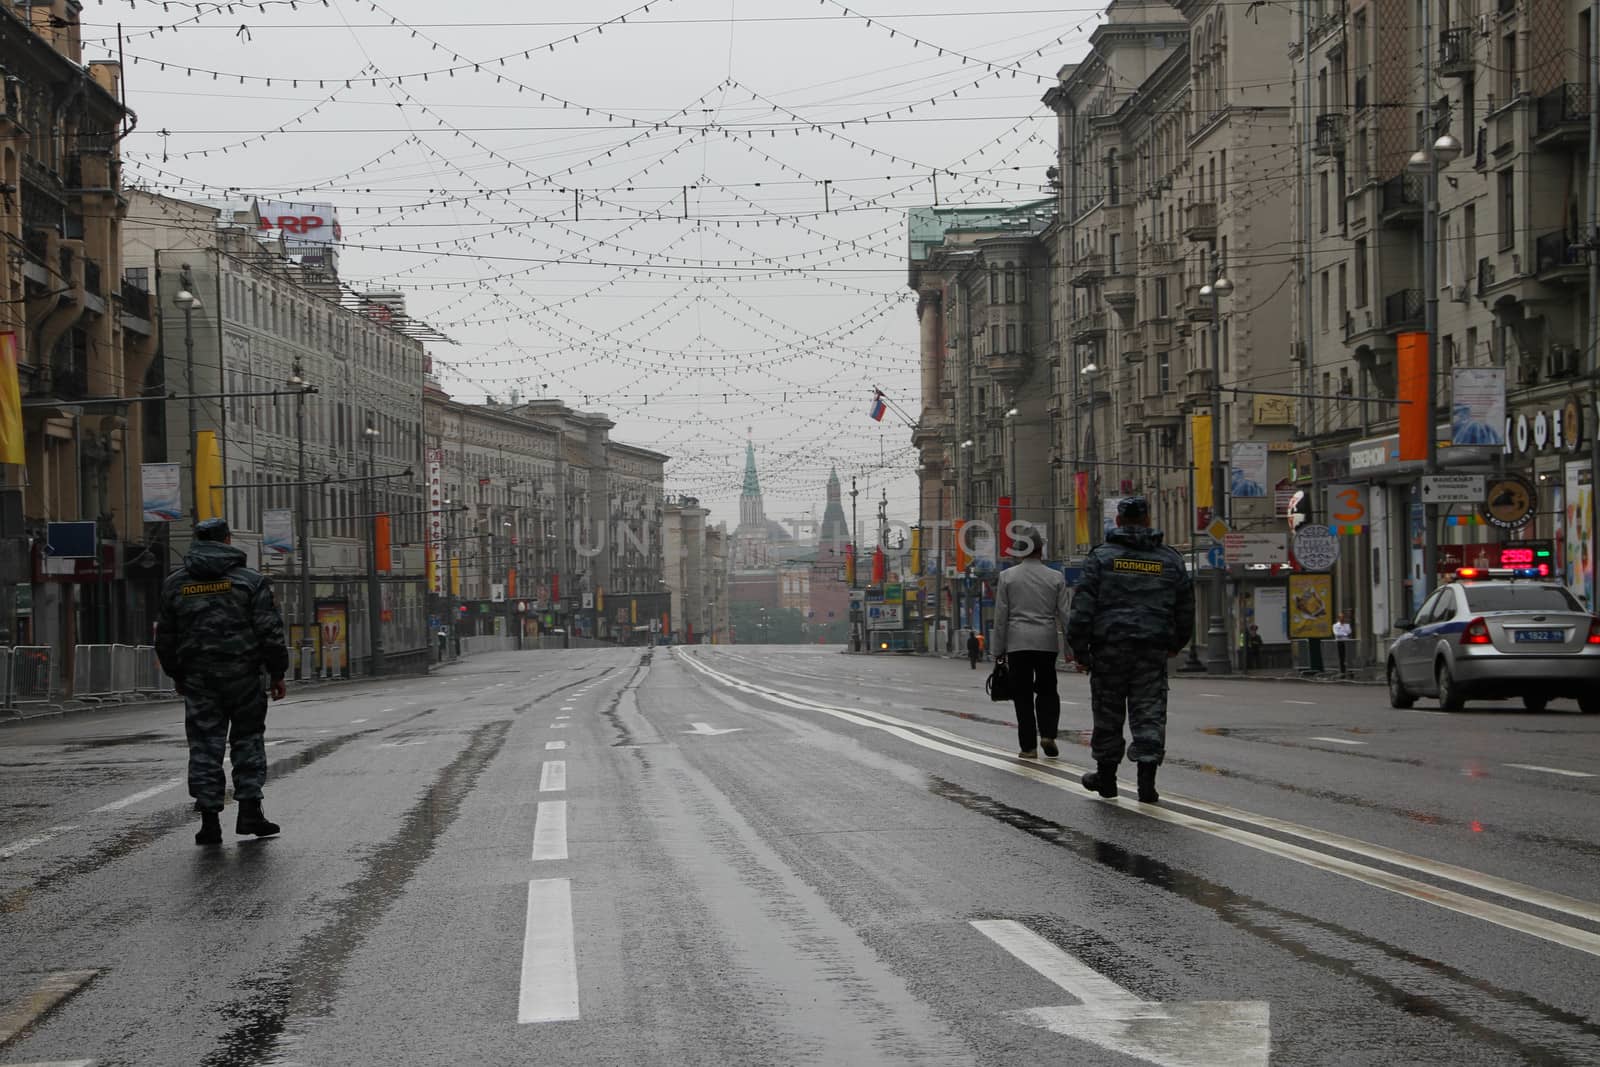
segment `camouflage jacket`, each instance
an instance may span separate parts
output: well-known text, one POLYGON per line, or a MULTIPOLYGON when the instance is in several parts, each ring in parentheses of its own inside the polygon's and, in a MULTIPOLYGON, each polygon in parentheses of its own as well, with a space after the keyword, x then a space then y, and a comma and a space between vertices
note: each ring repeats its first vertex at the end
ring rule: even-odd
POLYGON ((1164 544, 1161 531, 1143 527, 1118 527, 1086 557, 1081 580, 1075 592, 1067 635, 1077 659, 1088 661, 1096 651, 1133 647, 1160 648, 1173 653, 1187 646, 1193 632, 1194 587, 1179 553, 1164 544))
POLYGON ((181 684, 188 677, 237 678, 264 670, 275 680, 284 676, 288 663, 284 624, 275 602, 270 580, 245 566, 244 552, 223 543, 196 541, 185 558, 184 565, 168 577, 163 586, 155 647, 164 672, 181 684))

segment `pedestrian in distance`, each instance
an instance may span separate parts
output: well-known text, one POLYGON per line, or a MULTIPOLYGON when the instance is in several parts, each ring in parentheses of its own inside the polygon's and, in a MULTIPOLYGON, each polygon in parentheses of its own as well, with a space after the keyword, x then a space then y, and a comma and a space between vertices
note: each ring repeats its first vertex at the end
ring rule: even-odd
POLYGON ((1004 662, 1011 680, 1021 758, 1036 758, 1040 747, 1048 758, 1058 757, 1057 738, 1060 710, 1056 668, 1060 647, 1058 634, 1068 620, 1069 596, 1063 575, 1042 563, 1043 540, 1030 531, 1016 537, 1010 553, 1021 560, 1000 574, 996 589, 994 622, 991 632, 991 646, 996 662, 1004 662))
POLYGON ((268 699, 283 700, 288 659, 284 628, 269 579, 245 566, 245 554, 231 545, 231 532, 225 520, 212 518, 196 525, 194 541, 181 566, 163 584, 156 639, 158 660, 186 702, 185 725, 189 749, 188 787, 203 820, 195 842, 204 846, 221 842, 220 814, 225 802, 224 750, 231 744, 234 795, 238 805, 236 833, 261 837, 278 834, 280 826, 267 820, 262 809, 262 791, 266 775, 264 730, 268 699))
POLYGON ((1137 767, 1138 799, 1149 804, 1157 802, 1156 772, 1165 755, 1168 684, 1167 660, 1177 655, 1190 641, 1194 610, 1193 585, 1180 555, 1164 543, 1162 531, 1151 529, 1148 502, 1137 495, 1118 502, 1116 528, 1086 558, 1068 624, 1068 638, 1080 669, 1090 672, 1093 718, 1091 753, 1097 769, 1081 776, 1083 787, 1108 799, 1117 796, 1116 773, 1125 753, 1137 767), (1133 739, 1128 746, 1123 731, 1125 719, 1133 739))
POLYGON ((1336 646, 1340 674, 1344 675, 1347 671, 1347 645, 1353 636, 1353 629, 1350 612, 1343 612, 1333 626, 1333 634, 1336 646))
POLYGON ((1260 634, 1258 625, 1251 623, 1247 637, 1247 646, 1248 666, 1253 669, 1261 667, 1263 656, 1264 640, 1260 634))
POLYGON ((971 669, 975 670, 981 656, 982 646, 976 631, 970 631, 966 644, 966 649, 971 669))

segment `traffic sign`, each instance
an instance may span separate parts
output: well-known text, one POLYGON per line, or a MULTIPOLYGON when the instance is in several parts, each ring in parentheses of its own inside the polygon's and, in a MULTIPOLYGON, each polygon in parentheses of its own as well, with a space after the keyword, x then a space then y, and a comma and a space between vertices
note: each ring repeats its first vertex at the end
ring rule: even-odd
POLYGON ((1485 478, 1481 475, 1450 475, 1425 475, 1422 480, 1421 496, 1424 503, 1444 503, 1448 504, 1465 503, 1481 503, 1485 498, 1485 478))
POLYGON ((1226 568, 1226 562, 1225 549, 1219 545, 1206 550, 1206 564, 1208 570, 1221 570, 1226 568))
POLYGON ((1287 562, 1287 548, 1286 537, 1281 534, 1255 534, 1229 533, 1224 540, 1226 561, 1229 566, 1282 564, 1287 562))
POLYGON ((1204 530, 1214 541, 1223 542, 1231 531, 1231 528, 1226 521, 1219 517, 1213 519, 1204 530))
POLYGON ((1318 524, 1305 524, 1294 533, 1293 548, 1295 560, 1307 571, 1330 571, 1339 558, 1340 546, 1338 537, 1329 526, 1318 524))

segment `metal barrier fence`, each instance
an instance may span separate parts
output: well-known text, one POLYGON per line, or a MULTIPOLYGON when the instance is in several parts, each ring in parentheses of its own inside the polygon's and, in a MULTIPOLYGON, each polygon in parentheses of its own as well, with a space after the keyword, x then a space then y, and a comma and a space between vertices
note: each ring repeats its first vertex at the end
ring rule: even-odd
POLYGON ((461 653, 462 657, 491 652, 512 651, 516 649, 515 637, 505 636, 486 635, 464 637, 460 639, 461 653))
POLYGON ((52 648, 48 646, 19 646, 9 649, 0 649, 0 674, 4 675, 4 703, 6 707, 48 702, 56 691, 52 648))
POLYGON ((80 645, 75 646, 73 684, 70 695, 74 698, 97 700, 126 699, 141 695, 157 695, 175 692, 171 679, 162 671, 153 646, 109 645, 80 645))

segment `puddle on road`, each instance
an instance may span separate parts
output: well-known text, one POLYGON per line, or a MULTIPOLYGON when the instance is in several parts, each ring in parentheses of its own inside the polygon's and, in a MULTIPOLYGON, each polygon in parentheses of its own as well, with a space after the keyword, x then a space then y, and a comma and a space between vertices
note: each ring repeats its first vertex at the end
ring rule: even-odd
POLYGON ((1387 1005, 1403 1013, 1448 1022, 1475 1041, 1507 1049, 1531 1062, 1600 1062, 1600 1028, 1583 1017, 1521 993, 1497 987, 1450 966, 1339 925, 1269 904, 1166 862, 1019 809, 936 776, 929 776, 930 792, 1096 864, 1107 867, 1208 910, 1229 925, 1309 963, 1363 984, 1387 1005), (1415 968, 1421 988, 1403 988, 1401 968, 1415 968), (1489 1025, 1484 1019, 1495 1006, 1503 1009, 1500 1030, 1489 1025))
POLYGON ((438 773, 433 785, 407 812, 396 835, 362 860, 363 874, 344 887, 344 896, 331 906, 332 920, 302 941, 296 951, 275 968, 244 980, 245 995, 221 1010, 233 1025, 201 1067, 244 1067, 276 1061, 280 1046, 293 1043, 291 1019, 326 1016, 331 1012, 349 959, 405 890, 411 878, 434 851, 439 838, 450 828, 485 768, 502 749, 513 720, 501 720, 476 727, 463 751, 438 773))

